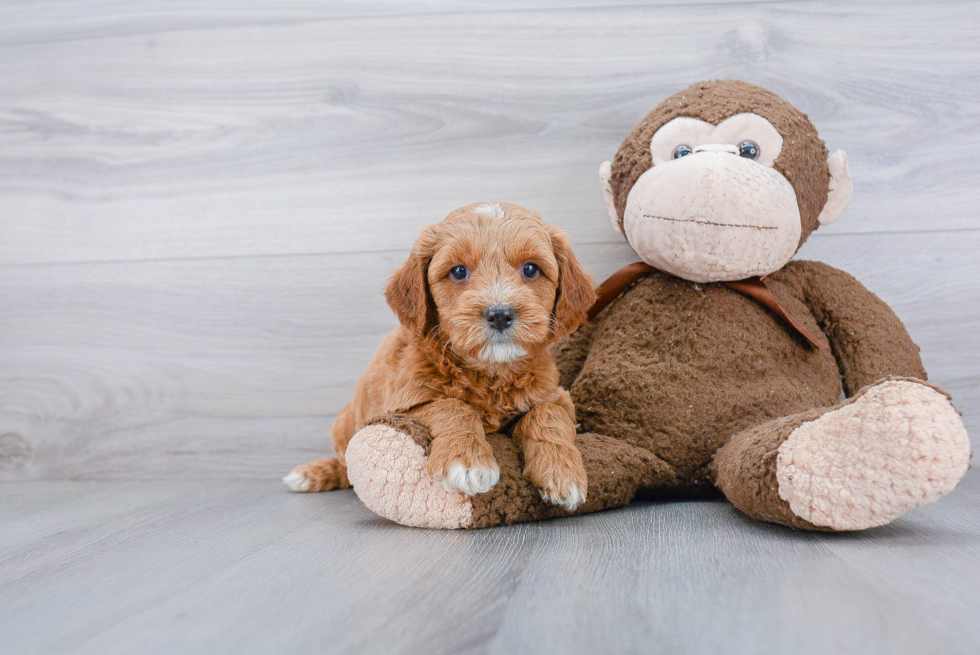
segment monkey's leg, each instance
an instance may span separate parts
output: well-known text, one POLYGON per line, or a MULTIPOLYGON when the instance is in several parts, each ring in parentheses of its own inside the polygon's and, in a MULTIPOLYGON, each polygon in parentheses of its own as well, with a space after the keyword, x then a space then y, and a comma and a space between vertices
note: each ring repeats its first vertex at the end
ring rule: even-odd
POLYGON ((929 384, 910 378, 887 378, 863 389, 843 403, 767 422, 735 435, 713 458, 715 483, 735 506, 751 517, 799 528, 819 530, 858 530, 884 525, 912 509, 931 502, 954 489, 969 467, 970 443, 959 415, 944 392, 929 384))
POLYGON ((322 458, 296 467, 282 480, 292 491, 303 492, 316 492, 350 488, 344 457, 347 445, 356 430, 354 414, 351 405, 347 405, 338 414, 331 431, 334 452, 336 457, 322 458))
POLYGON ((576 441, 588 478, 588 500, 573 512, 544 501, 533 482, 523 475, 523 458, 518 446, 506 435, 496 434, 486 435, 500 470, 500 480, 488 492, 471 496, 447 491, 427 474, 428 456, 432 437, 424 426, 404 416, 389 415, 377 419, 359 431, 351 441, 347 453, 350 479, 358 496, 375 513, 403 525, 444 529, 492 527, 496 525, 587 513, 627 505, 641 487, 657 487, 673 482, 676 476, 672 468, 647 451, 608 437, 592 434, 577 434, 576 441))

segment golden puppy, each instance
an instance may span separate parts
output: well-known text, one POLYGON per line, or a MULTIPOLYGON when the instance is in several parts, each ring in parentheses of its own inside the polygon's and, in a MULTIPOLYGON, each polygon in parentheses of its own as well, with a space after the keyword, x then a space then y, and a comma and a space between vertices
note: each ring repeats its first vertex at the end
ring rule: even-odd
POLYGON ((319 491, 350 487, 343 458, 349 439, 372 417, 389 413, 406 414, 426 426, 433 436, 427 471, 446 487, 471 495, 488 491, 499 479, 499 469, 485 434, 512 427, 512 436, 524 452, 526 474, 548 501, 574 510, 586 499, 587 477, 575 443, 575 412, 568 393, 558 386, 559 375, 548 347, 583 323, 595 296, 592 280, 581 269, 562 230, 542 222, 538 214, 507 203, 483 203, 457 209, 439 224, 424 227, 405 264, 393 274, 384 293, 401 326, 389 333, 356 386, 353 401, 341 410, 331 432, 336 457, 321 459, 295 468, 283 481, 295 491, 319 491))

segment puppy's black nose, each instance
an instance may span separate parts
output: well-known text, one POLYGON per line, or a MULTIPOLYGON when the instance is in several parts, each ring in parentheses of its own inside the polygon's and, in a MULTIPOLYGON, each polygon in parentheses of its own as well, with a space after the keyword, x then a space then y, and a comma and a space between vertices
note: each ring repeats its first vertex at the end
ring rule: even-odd
POLYGON ((499 332, 503 332, 511 326, 516 317, 516 313, 514 309, 507 305, 495 305, 486 310, 484 315, 491 328, 499 332))

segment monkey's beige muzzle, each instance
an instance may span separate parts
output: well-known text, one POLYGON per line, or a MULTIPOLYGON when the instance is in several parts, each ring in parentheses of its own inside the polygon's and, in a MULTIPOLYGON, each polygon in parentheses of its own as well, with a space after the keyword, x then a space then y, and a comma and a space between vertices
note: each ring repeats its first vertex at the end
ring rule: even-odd
POLYGON ((731 281, 768 273, 781 267, 795 253, 800 235, 800 214, 793 187, 778 171, 737 155, 733 146, 702 145, 692 154, 651 168, 639 178, 629 194, 624 219, 625 234, 635 251, 650 265, 695 282, 731 281))

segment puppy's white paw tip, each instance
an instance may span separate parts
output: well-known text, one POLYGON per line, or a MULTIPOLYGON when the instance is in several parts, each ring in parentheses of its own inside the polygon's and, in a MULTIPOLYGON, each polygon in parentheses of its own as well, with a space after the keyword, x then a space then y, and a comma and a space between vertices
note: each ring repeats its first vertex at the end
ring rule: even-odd
POLYGON ((567 486, 561 493, 541 491, 542 498, 549 503, 560 506, 569 511, 574 511, 586 501, 586 491, 577 485, 572 484, 567 486))
POLYGON ((283 483, 295 492, 308 492, 312 482, 301 472, 294 470, 282 479, 283 483))
POLYGON ((460 464, 452 464, 448 476, 443 482, 443 486, 449 491, 459 491, 468 495, 473 495, 488 492, 499 480, 499 469, 491 468, 467 468, 460 464))

